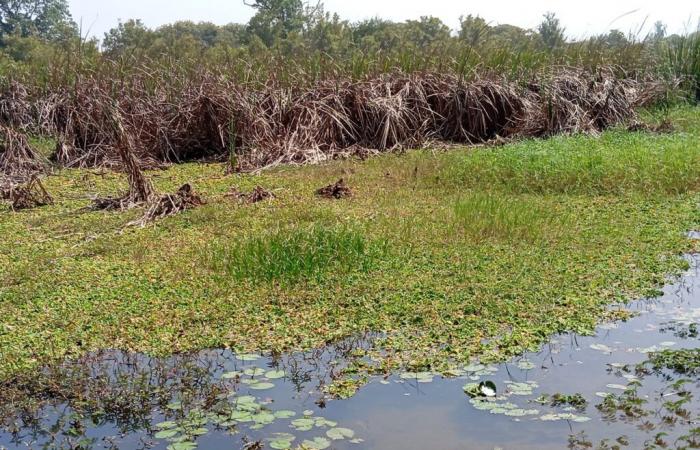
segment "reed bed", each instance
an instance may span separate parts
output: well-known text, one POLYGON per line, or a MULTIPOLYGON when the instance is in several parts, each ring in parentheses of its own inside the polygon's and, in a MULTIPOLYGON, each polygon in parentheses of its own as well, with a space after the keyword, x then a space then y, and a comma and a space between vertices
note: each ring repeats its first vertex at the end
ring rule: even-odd
MULTIPOLYGON (((635 107, 663 93, 659 83, 619 77, 612 68, 603 68, 594 73, 570 68, 558 68, 522 83, 497 76, 478 77, 468 80, 456 75, 431 72, 407 74, 394 72, 355 81, 349 78, 331 79, 297 87, 281 86, 271 81, 264 85, 248 85, 209 73, 194 77, 166 81, 155 75, 138 75, 125 80, 96 75, 83 77, 73 87, 35 93, 17 83, 10 84, 0 96, 0 121, 5 127, 56 137, 58 145, 51 159, 59 165, 67 167, 122 166, 118 143, 125 138, 117 135, 113 123, 114 110, 120 117, 140 168, 155 168, 171 163, 202 159, 229 160, 233 171, 251 171, 282 164, 309 164, 349 156, 417 147, 433 142, 474 144, 499 139, 545 136, 562 133, 596 133, 608 127, 635 119, 635 107)), ((6 163, 2 169, 15 170, 6 163)))

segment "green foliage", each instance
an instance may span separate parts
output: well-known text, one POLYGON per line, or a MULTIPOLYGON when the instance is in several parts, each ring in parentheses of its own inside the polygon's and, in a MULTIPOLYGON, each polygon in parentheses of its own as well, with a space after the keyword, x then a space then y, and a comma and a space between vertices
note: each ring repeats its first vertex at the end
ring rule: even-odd
POLYGON ((33 36, 49 40, 56 40, 68 35, 75 35, 77 28, 71 17, 67 0, 0 0, 0 46, 6 46, 5 39, 10 36, 26 37, 33 36))
POLYGON ((563 44, 565 39, 564 28, 560 25, 560 21, 553 12, 549 12, 544 15, 544 19, 537 28, 539 34, 546 48, 551 51, 563 44))
POLYGON ((464 232, 476 239, 482 239, 495 238, 505 240, 530 240, 540 237, 548 223, 546 210, 540 208, 540 200, 533 202, 524 197, 514 197, 476 191, 468 194, 460 198, 455 205, 455 216, 458 224, 463 228, 464 232))
POLYGON ((309 229, 282 230, 238 241, 214 244, 208 249, 211 267, 215 272, 222 272, 237 280, 246 279, 268 281, 278 280, 295 281, 302 278, 317 277, 327 272, 349 271, 353 270, 364 271, 368 270, 373 259, 382 251, 372 248, 360 232, 342 228, 328 228, 320 226, 315 226, 309 229))
POLYGON ((700 185, 700 149, 696 146, 689 148, 672 137, 658 136, 651 141, 646 135, 621 131, 611 131, 595 142, 582 135, 569 137, 556 137, 547 141, 533 140, 513 145, 498 151, 480 150, 465 156, 453 156, 443 169, 439 181, 472 189, 484 188, 499 192, 539 194, 617 195, 634 193, 639 195, 680 194, 697 189, 700 185))
MULTIPOLYGON (((679 132, 669 135, 607 131, 600 137, 573 136, 511 144, 494 149, 453 149, 448 152, 427 150, 385 155, 363 161, 353 159, 306 167, 283 167, 258 174, 222 175, 224 164, 183 164, 152 174, 159 192, 171 192, 190 181, 208 204, 141 229, 124 229, 124 225, 144 212, 137 210, 113 213, 89 211, 90 196, 104 196, 125 190, 128 181, 122 173, 64 169, 43 182, 56 201, 51 206, 14 214, 5 203, 0 206, 0 377, 31 369, 48 360, 114 347, 156 355, 232 345, 244 352, 308 349, 369 331, 383 333, 368 352, 368 361, 381 361, 383 373, 399 366, 439 371, 455 361, 502 359, 543 343, 551 334, 564 331, 591 332, 597 321, 611 313, 607 307, 612 302, 649 295, 667 280, 666 276, 688 267, 677 255, 694 249, 683 233, 699 228, 697 168, 684 168, 699 153, 700 110, 687 108, 668 111, 679 132), (455 224, 455 203, 472 195, 504 208, 514 205, 518 231, 526 207, 534 211, 546 239, 516 240, 509 232, 478 240, 455 224), (246 207, 224 196, 234 186, 245 193, 259 184, 275 191, 276 200, 246 207), (353 190, 353 198, 333 201, 314 197, 314 191, 342 174, 353 190), (581 160, 586 153, 603 161, 589 178, 581 160), (562 224, 553 235, 547 223, 562 224), (571 188, 564 182, 569 179, 582 181, 571 188), (629 174, 616 169, 626 162, 629 174), (635 176, 635 163, 644 169, 635 176)), ((511 385, 508 390, 524 392, 525 386, 511 385)))

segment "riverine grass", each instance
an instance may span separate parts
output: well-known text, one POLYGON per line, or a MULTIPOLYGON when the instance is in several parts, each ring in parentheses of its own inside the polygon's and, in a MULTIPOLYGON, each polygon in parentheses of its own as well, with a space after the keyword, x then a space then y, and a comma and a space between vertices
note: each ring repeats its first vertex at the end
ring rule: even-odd
POLYGON ((537 346, 554 333, 566 331, 590 332, 599 320, 621 315, 611 304, 654 294, 666 279, 684 268, 683 253, 700 249, 685 233, 700 228, 700 109, 684 107, 668 113, 677 130, 668 134, 611 129, 600 136, 565 136, 493 146, 439 150, 426 149, 303 167, 280 167, 257 174, 226 174, 222 164, 183 164, 149 174, 159 192, 172 192, 187 181, 208 203, 141 228, 125 226, 144 211, 105 212, 88 210, 92 197, 120 194, 127 188, 125 176, 104 170, 61 170, 43 181, 55 204, 13 213, 7 204, 0 209, 0 378, 7 379, 44 363, 110 347, 159 355, 227 346, 239 351, 290 351, 314 348, 355 335, 373 333, 372 370, 447 368, 452 361, 503 358, 537 346), (353 195, 333 200, 314 195, 316 190, 344 178, 353 195), (251 205, 226 194, 233 188, 246 193, 259 185, 275 196, 251 205))

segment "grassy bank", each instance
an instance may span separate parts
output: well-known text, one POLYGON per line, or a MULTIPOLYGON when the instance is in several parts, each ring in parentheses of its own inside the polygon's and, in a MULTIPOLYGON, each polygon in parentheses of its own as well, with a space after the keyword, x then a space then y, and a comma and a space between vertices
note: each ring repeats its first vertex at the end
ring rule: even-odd
POLYGON ((501 357, 535 346, 553 333, 566 330, 587 331, 605 315, 608 303, 650 294, 664 282, 664 276, 683 267, 678 255, 693 248, 683 232, 700 226, 698 191, 700 187, 700 110, 687 108, 671 112, 678 131, 664 135, 611 130, 598 137, 578 136, 526 141, 495 148, 463 149, 441 152, 426 150, 298 168, 283 167, 258 175, 224 175, 223 165, 184 164, 151 174, 158 190, 173 192, 181 183, 190 182, 209 204, 142 229, 123 227, 143 211, 97 212, 84 210, 93 195, 113 195, 127 188, 123 176, 96 170, 62 170, 44 183, 57 200, 52 206, 12 214, 4 204, 0 214, 0 378, 52 359, 106 347, 160 354, 223 346, 244 350, 283 350, 309 348, 365 331, 384 332, 377 344, 379 366, 443 367, 450 358, 501 357), (273 192, 277 198, 247 206, 224 196, 232 186, 247 192, 258 184, 273 192), (313 196, 316 189, 344 177, 354 192, 351 198, 334 201, 313 196))

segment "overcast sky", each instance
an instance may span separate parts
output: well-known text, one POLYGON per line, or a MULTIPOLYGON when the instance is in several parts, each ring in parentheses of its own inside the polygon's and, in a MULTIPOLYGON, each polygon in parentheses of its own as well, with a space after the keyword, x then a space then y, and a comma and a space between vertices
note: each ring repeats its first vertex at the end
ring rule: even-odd
MULTIPOLYGON (((468 1, 433 0, 325 0, 326 11, 339 13, 342 18, 356 21, 377 16, 397 21, 416 19, 423 15, 437 16, 453 28, 457 28, 459 15, 476 14, 495 24, 505 23, 527 28, 534 28, 539 22, 543 13, 553 11, 559 16, 570 37, 586 37, 616 28, 625 32, 636 31, 645 21, 648 27, 658 20, 667 23, 670 34, 696 28, 700 17, 700 0, 490 0, 468 1)), ((104 32, 117 25, 119 19, 124 20, 139 18, 150 28, 180 20, 207 21, 219 24, 247 22, 252 14, 252 9, 239 0, 69 0, 74 19, 82 24, 84 32, 102 39, 104 32)))

